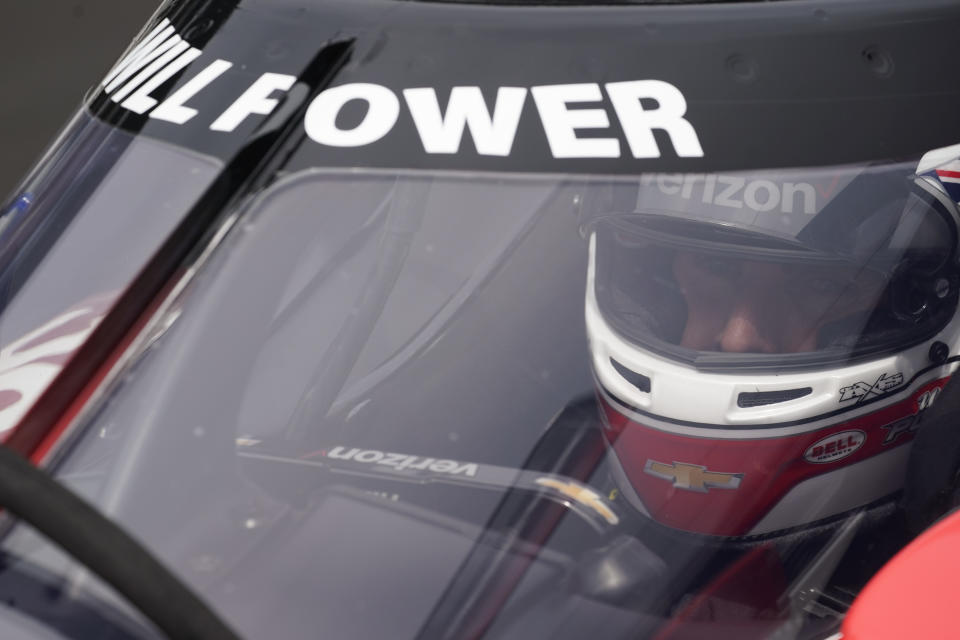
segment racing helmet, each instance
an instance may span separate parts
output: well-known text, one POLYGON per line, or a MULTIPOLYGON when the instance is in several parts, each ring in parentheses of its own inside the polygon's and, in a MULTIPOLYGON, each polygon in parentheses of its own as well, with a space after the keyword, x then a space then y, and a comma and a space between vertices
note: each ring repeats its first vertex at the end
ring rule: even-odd
POLYGON ((925 413, 955 370, 960 344, 957 192, 960 145, 927 153, 918 161, 787 171, 697 175, 647 174, 631 184, 611 183, 582 197, 582 227, 589 242, 586 325, 604 428, 625 498, 641 513, 670 528, 722 537, 765 537, 835 519, 855 509, 886 504, 903 488, 911 443, 925 413))

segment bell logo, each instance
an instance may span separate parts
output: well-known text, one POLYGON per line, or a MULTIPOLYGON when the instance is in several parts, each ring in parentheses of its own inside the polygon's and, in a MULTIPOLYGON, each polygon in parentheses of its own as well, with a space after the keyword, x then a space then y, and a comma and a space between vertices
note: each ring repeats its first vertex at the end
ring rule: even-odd
POLYGON ((820 464, 838 461, 847 458, 859 449, 866 442, 866 434, 860 430, 850 430, 832 434, 819 440, 807 448, 804 455, 806 461, 816 464, 820 464))
POLYGON ((668 464, 648 459, 644 469, 645 473, 663 479, 671 481, 675 488, 702 493, 707 493, 710 488, 725 489, 738 489, 742 480, 744 473, 728 473, 708 471, 704 466, 675 462, 668 464))

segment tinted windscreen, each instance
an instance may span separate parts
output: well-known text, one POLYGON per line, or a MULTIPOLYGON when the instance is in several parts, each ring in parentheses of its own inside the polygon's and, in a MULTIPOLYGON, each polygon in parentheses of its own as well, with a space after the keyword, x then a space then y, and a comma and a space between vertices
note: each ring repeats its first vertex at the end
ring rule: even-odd
POLYGON ((0 436, 12 429, 94 327, 215 176, 220 162, 119 131, 80 114, 66 129, 52 151, 13 195, 0 218, 0 431, 0 436))
MULTIPOLYGON (((953 360, 929 361, 927 339, 937 338, 955 353, 955 213, 941 191, 902 164, 870 169, 840 168, 832 197, 855 230, 821 220, 830 208, 806 172, 732 176, 752 186, 735 212, 711 209, 682 175, 662 194, 656 177, 633 180, 316 170, 283 177, 241 211, 147 328, 149 339, 83 425, 82 436, 56 472, 141 539, 246 637, 565 637, 682 638, 704 630, 739 637, 821 638, 836 630, 850 597, 911 534, 894 501, 909 481, 915 415, 949 411, 952 402, 933 402, 953 372, 953 360), (701 312, 762 335, 784 330, 771 308, 788 304, 807 343, 731 350, 731 356, 764 356, 787 374, 747 367, 702 372, 683 358, 689 352, 726 354, 727 340, 694 346, 686 343, 701 312), (918 284, 924 303, 900 310, 891 289, 899 278, 918 284), (855 193, 862 173, 883 177, 886 199, 855 193), (661 195, 684 197, 686 183, 697 208, 670 207, 661 195), (784 210, 786 183, 794 184, 792 211, 784 210), (759 195, 779 190, 776 209, 759 195), (944 284, 923 290, 931 272, 944 284), (797 370, 795 357, 815 355, 797 370)), ((15 529, 4 545, 40 564, 45 560, 24 529, 15 529)), ((935 518, 924 500, 911 514, 935 518)))

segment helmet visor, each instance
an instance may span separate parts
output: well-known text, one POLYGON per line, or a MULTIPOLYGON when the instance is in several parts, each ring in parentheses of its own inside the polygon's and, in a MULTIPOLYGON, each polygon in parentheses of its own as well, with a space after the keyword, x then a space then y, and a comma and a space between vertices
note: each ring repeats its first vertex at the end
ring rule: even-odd
POLYGON ((630 187, 613 185, 605 196, 593 198, 609 211, 593 215, 588 228, 596 238, 594 254, 594 290, 600 312, 613 329, 632 342, 660 354, 704 368, 812 366, 850 361, 902 349, 931 337, 952 318, 957 298, 956 250, 957 238, 954 204, 930 182, 907 173, 901 164, 881 168, 838 170, 829 181, 823 171, 772 176, 690 176, 644 178, 636 188, 633 209, 624 206, 630 187), (741 184, 740 208, 717 205, 717 184, 741 184), (833 182, 833 191, 825 198, 823 187, 833 182))

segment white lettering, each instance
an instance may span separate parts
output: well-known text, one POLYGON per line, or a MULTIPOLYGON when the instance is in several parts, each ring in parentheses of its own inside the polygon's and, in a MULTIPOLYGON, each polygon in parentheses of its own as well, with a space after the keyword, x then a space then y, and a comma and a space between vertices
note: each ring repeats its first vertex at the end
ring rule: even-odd
MULTIPOLYGON (((146 80, 155 74, 189 48, 189 44, 178 36, 175 35, 170 38, 169 43, 175 44, 161 56, 156 59, 122 87, 110 96, 113 101, 120 102, 137 87, 146 80)), ((166 47, 166 43, 162 46, 166 47)))
POLYGON ((368 464, 385 465, 393 468, 398 471, 406 469, 428 471, 456 475, 462 474, 473 477, 477 474, 479 467, 476 463, 461 463, 453 460, 445 459, 425 458, 399 453, 390 453, 374 450, 361 450, 357 448, 347 449, 341 446, 337 446, 329 451, 326 455, 330 459, 347 460, 368 464))
POLYGON ((397 470, 402 470, 412 465, 418 458, 414 456, 404 456, 402 460, 397 465, 397 470))
POLYGON ((667 133, 679 157, 702 157, 704 154, 696 133, 692 126, 684 117, 687 106, 685 98, 674 85, 658 80, 640 80, 634 81, 606 83, 606 89, 619 119, 634 158, 657 158, 661 155, 653 134, 653 129, 660 129, 667 133), (656 100, 658 108, 647 112, 640 103, 643 98, 656 100))
POLYGON ((709 203, 713 201, 716 182, 716 175, 711 174, 707 176, 704 186, 703 203, 709 203))
POLYGON ((150 96, 154 90, 201 55, 201 50, 191 47, 147 81, 128 98, 122 103, 123 107, 137 113, 142 114, 156 105, 158 101, 150 96))
MULTIPOLYGON (((107 93, 111 92, 133 74, 162 53, 159 48, 175 31, 168 19, 164 19, 147 37, 133 48, 127 55, 123 57, 107 75, 102 84, 107 93)), ((171 41, 167 48, 172 47, 175 42, 171 41)))
POLYGON ((386 453, 384 458, 377 463, 380 464, 399 467, 400 463, 407 462, 411 461, 411 456, 407 456, 403 454, 393 453, 386 453))
POLYGON ((682 174, 660 174, 657 178, 657 186, 662 193, 669 195, 674 195, 680 192, 683 179, 682 174), (669 181, 674 184, 668 184, 669 181))
POLYGON ((345 447, 339 446, 331 450, 326 456, 330 458, 348 460, 357 454, 360 450, 356 448, 353 448, 348 451, 345 451, 345 447))
POLYGON ((305 115, 305 126, 308 136, 318 143, 338 147, 354 147, 366 145, 378 140, 387 134, 395 124, 399 115, 399 101, 392 91, 383 86, 367 83, 352 83, 324 90, 313 100, 305 115), (368 103, 368 110, 362 122, 352 129, 344 130, 336 127, 336 117, 345 104, 353 100, 362 100, 368 103))
MULTIPOLYGON (((435 87, 404 88, 403 96, 425 151, 431 154, 454 154, 459 152, 467 130, 479 155, 504 157, 511 154, 529 90, 523 87, 499 87, 490 109, 479 86, 453 86, 445 108, 441 108, 435 87)), ((113 67, 103 82, 105 94, 130 111, 180 125, 197 116, 198 112, 185 104, 234 65, 230 61, 217 59, 161 102, 150 95, 202 55, 200 50, 188 44, 165 19, 113 67)), ((554 158, 620 158, 621 142, 611 131, 610 111, 602 106, 605 98, 598 83, 541 85, 530 89, 551 152, 554 158)), ((687 103, 679 89, 660 79, 606 83, 605 88, 634 158, 656 158, 661 156, 653 131, 664 130, 679 157, 699 157, 704 155, 694 128, 685 118, 687 103), (656 103, 656 108, 645 108, 644 99, 656 103)), ((308 136, 317 143, 334 147, 358 147, 374 143, 387 135, 398 122, 400 107, 398 96, 388 87, 371 83, 351 83, 323 90, 309 105, 303 121, 308 136), (348 103, 357 100, 365 102, 366 110, 359 122, 344 130, 336 122, 348 103)), ((253 114, 270 115, 280 102, 273 92, 290 90, 296 80, 295 75, 264 73, 211 123, 210 131, 232 132, 253 114)), ((686 175, 679 187, 663 182, 666 192, 691 199, 699 183, 704 185, 704 202, 711 200, 716 181, 714 176, 686 175)), ((762 212, 777 207, 780 192, 765 183, 756 185, 744 196, 762 212)), ((802 194, 804 210, 810 210, 814 194, 804 185, 792 185, 783 208, 792 210, 797 191, 802 194)), ((729 189, 716 199, 731 202, 729 189)))
POLYGON ((353 459, 358 462, 372 463, 377 462, 382 459, 384 455, 383 452, 372 450, 365 450, 356 454, 353 459))
POLYGON ((182 124, 194 117, 197 113, 196 109, 184 106, 185 103, 227 70, 234 65, 230 62, 219 59, 209 65, 196 76, 187 82, 173 93, 151 112, 149 117, 175 123, 182 124))
POLYGON ((404 89, 403 94, 426 152, 431 153, 458 153, 464 129, 468 127, 479 155, 506 156, 510 153, 527 92, 526 88, 502 87, 498 90, 493 116, 488 111, 479 87, 459 86, 452 89, 445 115, 441 113, 435 89, 429 88, 404 89))
POLYGON ((747 207, 756 211, 764 212, 769 211, 777 207, 780 203, 780 192, 776 184, 768 180, 756 180, 748 182, 744 193, 743 200, 747 207), (761 202, 757 197, 758 193, 761 189, 766 191, 766 195, 761 202))
POLYGON ((475 463, 464 463, 464 464, 450 471, 453 474, 463 474, 472 477, 476 476, 478 469, 478 465, 475 463))
POLYGON ((603 99, 598 85, 594 83, 578 84, 553 85, 533 87, 531 92, 540 115, 551 151, 555 158, 620 158, 620 144, 617 138, 578 138, 576 134, 577 129, 605 129, 610 127, 607 113, 602 109, 569 109, 567 105, 573 102, 598 102, 603 99))
POLYGON ((919 396, 917 401, 918 405, 918 411, 923 411, 930 407, 935 401, 941 390, 941 387, 935 387, 932 389, 925 392, 919 396))
MULTIPOLYGON (((804 212, 812 214, 816 212, 816 191, 810 183, 796 183, 788 182, 781 185, 771 180, 761 179, 749 181, 745 177, 710 174, 643 174, 640 179, 640 184, 645 187, 655 186, 660 193, 671 196, 678 196, 686 200, 697 200, 707 204, 737 209, 749 208, 754 211, 763 212, 775 211, 778 207, 784 213, 792 213, 797 203, 796 195, 801 194, 801 205, 804 212), (702 194, 697 191, 702 187, 702 194)), ((644 204, 644 194, 642 188, 638 196, 640 205, 644 204)))
POLYGON ((685 174, 683 182, 683 188, 680 195, 685 199, 691 199, 694 185, 698 182, 703 181, 706 177, 702 174, 685 174))
POLYGON ((715 205, 733 208, 742 208, 743 204, 742 200, 736 200, 732 198, 742 189, 745 183, 745 178, 729 176, 718 176, 719 183, 726 188, 718 194, 714 200, 715 205))
POLYGON ((449 473, 457 467, 457 463, 452 460, 439 460, 432 465, 428 468, 432 471, 440 473, 449 473))
POLYGON ((264 73, 229 107, 218 117, 210 127, 211 130, 228 132, 232 131, 244 120, 250 115, 257 114, 268 115, 278 104, 278 99, 269 97, 276 90, 286 91, 295 83, 296 77, 291 75, 271 73, 264 73))
POLYGON ((414 469, 423 470, 428 468, 430 464, 436 461, 432 458, 426 458, 414 464, 412 462, 409 466, 409 468, 414 469))
POLYGON ((803 198, 803 213, 811 215, 816 212, 816 192, 812 184, 806 183, 792 183, 788 182, 783 185, 782 208, 783 213, 792 213, 794 209, 794 203, 795 195, 799 192, 803 198))

